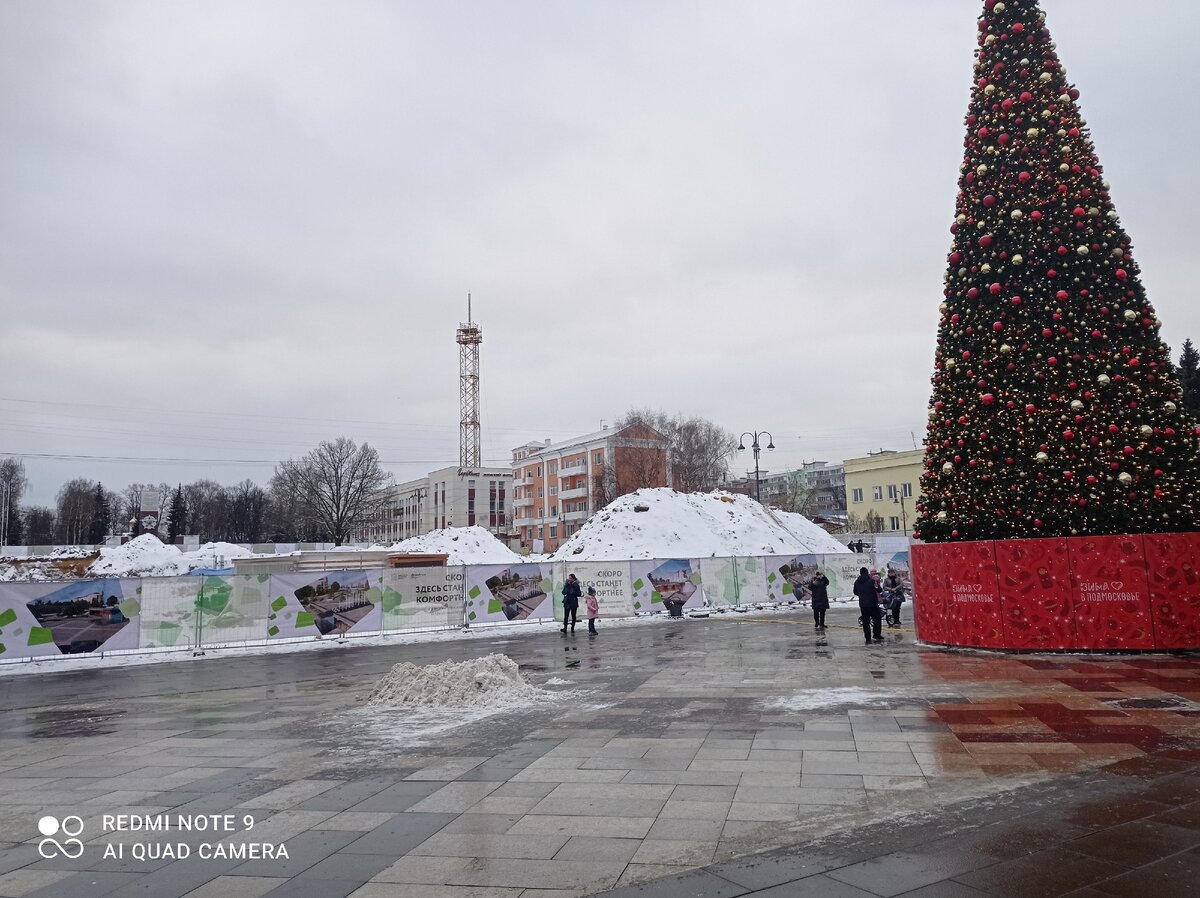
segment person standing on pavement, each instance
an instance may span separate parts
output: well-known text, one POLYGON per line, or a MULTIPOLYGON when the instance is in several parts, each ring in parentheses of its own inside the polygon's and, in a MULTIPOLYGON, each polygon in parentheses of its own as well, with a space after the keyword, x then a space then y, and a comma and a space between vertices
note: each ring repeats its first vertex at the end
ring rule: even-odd
POLYGON ((580 585, 575 574, 571 573, 568 578, 562 590, 563 602, 563 622, 562 633, 567 634, 569 620, 570 630, 573 634, 577 617, 577 613, 579 605, 579 600, 582 594, 580 585))
POLYGON ((589 586, 587 590, 587 595, 585 601, 589 632, 590 636, 596 635, 597 631, 595 622, 599 614, 599 607, 598 598, 594 587, 589 586))
POLYGON ((875 642, 882 642, 881 626, 882 622, 882 616, 876 584, 866 567, 861 567, 859 575, 854 584, 853 591, 858 599, 866 645, 870 645, 873 637, 875 642))
POLYGON ((811 606, 814 618, 814 628, 822 632, 825 628, 825 616, 829 606, 828 591, 829 579, 818 570, 809 584, 811 599, 811 606))

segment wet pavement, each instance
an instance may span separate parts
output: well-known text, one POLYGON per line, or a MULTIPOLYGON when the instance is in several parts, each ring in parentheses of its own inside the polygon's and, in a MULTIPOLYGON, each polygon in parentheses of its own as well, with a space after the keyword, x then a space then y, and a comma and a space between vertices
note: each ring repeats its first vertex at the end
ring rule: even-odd
POLYGON ((1193 893, 1200 873, 1200 656, 1003 656, 917 648, 908 630, 889 631, 884 645, 865 647, 852 609, 834 607, 826 636, 816 634, 803 612, 671 621, 563 637, 556 630, 417 645, 323 646, 319 651, 0 679, 0 896, 277 897, 557 898, 570 895, 771 896, 1172 896, 1193 893), (557 700, 490 716, 377 710, 360 704, 378 677, 397 661, 460 660, 496 651, 509 655, 557 700), (81 818, 79 857, 60 831, 49 845, 36 827, 44 815, 81 818), (283 844, 289 857, 264 857, 254 846, 283 844), (134 830, 137 821, 165 820, 171 830, 134 830))

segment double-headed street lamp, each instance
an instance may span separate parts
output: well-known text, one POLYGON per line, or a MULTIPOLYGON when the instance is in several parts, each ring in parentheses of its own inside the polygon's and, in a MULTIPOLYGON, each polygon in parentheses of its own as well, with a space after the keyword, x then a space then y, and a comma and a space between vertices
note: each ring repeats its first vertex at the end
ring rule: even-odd
POLYGON ((761 490, 759 464, 759 458, 761 449, 760 438, 765 435, 768 439, 768 443, 766 447, 769 451, 774 449, 773 438, 769 432, 744 432, 739 439, 738 451, 745 451, 744 436, 752 436, 751 448, 753 452, 755 467, 756 500, 761 503, 761 490))

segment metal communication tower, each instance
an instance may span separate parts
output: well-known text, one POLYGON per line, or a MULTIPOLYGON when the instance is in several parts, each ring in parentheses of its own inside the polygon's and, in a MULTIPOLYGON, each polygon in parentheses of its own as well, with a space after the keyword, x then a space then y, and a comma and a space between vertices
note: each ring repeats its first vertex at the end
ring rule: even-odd
POLYGON ((481 468, 480 417, 480 345, 482 341, 482 329, 471 320, 471 297, 468 293, 468 321, 459 325, 456 334, 456 340, 460 348, 460 448, 459 473, 476 472, 481 468))

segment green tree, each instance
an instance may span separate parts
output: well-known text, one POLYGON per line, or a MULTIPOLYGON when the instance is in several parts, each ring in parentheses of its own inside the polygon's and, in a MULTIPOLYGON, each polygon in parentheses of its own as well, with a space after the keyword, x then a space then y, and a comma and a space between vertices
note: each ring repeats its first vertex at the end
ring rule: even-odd
POLYGON ((88 537, 89 542, 94 545, 99 545, 111 534, 111 523, 109 495, 104 489, 101 483, 97 482, 94 493, 88 537))
POLYGON ((1129 239, 1120 224, 1077 102, 1078 92, 1066 79, 1036 0, 987 1, 979 25, 979 37, 949 264, 945 279, 916 532, 924 541, 1195 530, 1200 489, 1196 473, 1196 423, 1183 406, 1181 385, 1159 333, 1160 323, 1143 289, 1129 239))
POLYGON ((1183 400, 1185 407, 1195 416, 1200 417, 1200 354, 1188 338, 1183 345, 1179 363, 1179 372, 1184 395, 1183 400))
POLYGON ((167 536, 169 543, 174 544, 179 537, 187 533, 188 517, 188 507, 181 482, 173 494, 169 507, 167 536))

